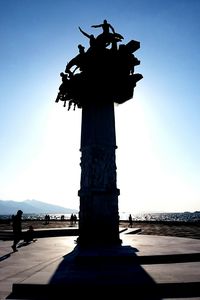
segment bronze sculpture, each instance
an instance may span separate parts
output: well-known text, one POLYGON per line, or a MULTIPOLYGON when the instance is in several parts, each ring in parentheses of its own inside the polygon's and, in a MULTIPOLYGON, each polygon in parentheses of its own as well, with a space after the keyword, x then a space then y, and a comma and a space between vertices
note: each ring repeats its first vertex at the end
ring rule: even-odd
MULTIPOLYGON (((79 27, 79 30, 90 40, 89 47, 86 52, 84 47, 79 44, 79 54, 68 63, 65 70, 65 77, 68 80, 64 80, 59 88, 59 92, 56 101, 64 101, 64 106, 66 106, 66 102, 69 101, 68 109, 70 109, 72 103, 79 108, 81 108, 89 101, 94 101, 94 94, 97 102, 97 98, 101 101, 110 101, 118 103, 123 103, 133 97, 133 93, 137 82, 143 78, 141 74, 133 72, 135 67, 141 62, 135 57, 133 53, 140 48, 140 42, 133 40, 126 44, 118 44, 122 41, 123 36, 115 32, 114 28, 105 20, 102 24, 90 26, 95 28, 99 27, 103 27, 103 32, 95 38, 93 34, 89 35, 79 27), (111 27, 112 32, 108 31, 111 27)), ((62 72, 62 76, 64 77, 64 73, 62 72)))

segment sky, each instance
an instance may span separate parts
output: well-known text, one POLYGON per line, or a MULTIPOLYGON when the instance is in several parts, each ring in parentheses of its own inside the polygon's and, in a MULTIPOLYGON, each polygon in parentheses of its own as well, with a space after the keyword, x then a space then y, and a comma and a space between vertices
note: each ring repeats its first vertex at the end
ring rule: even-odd
POLYGON ((200 210, 200 95, 199 91, 200 83, 199 69, 200 65, 200 0, 194 0, 111 0, 92 1, 88 0, 0 0, 0 179, 0 199, 20 201, 33 199, 70 208, 79 209, 78 191, 80 187, 80 157, 81 109, 67 111, 61 102, 55 103, 61 80, 59 73, 64 71, 67 63, 78 54, 78 43, 88 48, 88 39, 79 32, 78 25, 87 32, 96 35, 101 34, 101 29, 90 28, 94 24, 100 24, 105 19, 124 37, 123 44, 132 40, 140 41, 140 48, 134 54, 141 62, 134 71, 143 75, 143 79, 138 82, 132 99, 120 105, 115 105, 115 119, 117 147, 116 153, 117 175, 117 186, 120 190, 119 203, 119 212, 179 212, 200 210))

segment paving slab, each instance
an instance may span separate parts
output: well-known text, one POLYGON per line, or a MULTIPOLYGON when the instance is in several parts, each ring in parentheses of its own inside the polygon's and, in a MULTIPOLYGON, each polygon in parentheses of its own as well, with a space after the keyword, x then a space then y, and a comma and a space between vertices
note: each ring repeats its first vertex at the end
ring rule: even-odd
POLYGON ((184 238, 131 234, 126 234, 124 230, 120 235, 123 242, 122 246, 112 247, 99 247, 81 248, 76 245, 76 236, 65 236, 45 238, 39 238, 37 241, 26 246, 22 244, 16 253, 11 252, 11 241, 0 241, 0 299, 63 299, 63 293, 67 294, 81 292, 83 297, 92 298, 91 288, 96 289, 96 295, 100 296, 112 294, 117 291, 119 295, 134 295, 137 291, 138 295, 135 299, 200 299, 200 240, 184 238))

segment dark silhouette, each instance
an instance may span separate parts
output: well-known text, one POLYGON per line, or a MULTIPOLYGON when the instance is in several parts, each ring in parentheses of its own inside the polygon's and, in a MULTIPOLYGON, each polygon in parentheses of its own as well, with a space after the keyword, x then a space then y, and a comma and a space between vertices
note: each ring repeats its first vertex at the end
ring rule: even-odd
POLYGON ((99 28, 97 27, 102 27, 104 35, 105 34, 109 34, 110 32, 110 28, 112 32, 115 33, 115 31, 112 25, 108 23, 106 19, 105 19, 102 24, 97 25, 93 25, 90 27, 99 28))
POLYGON ((75 65, 76 65, 76 69, 74 71, 78 68, 80 68, 81 72, 83 69, 83 65, 85 54, 85 47, 80 44, 78 45, 79 53, 79 54, 69 62, 66 66, 65 72, 67 73, 71 73, 70 69, 75 65))
POLYGON ((107 20, 104 20, 102 24, 97 25, 93 25, 90 27, 96 28, 101 27, 103 29, 103 33, 98 36, 98 39, 105 43, 103 44, 106 46, 107 46, 111 43, 115 41, 121 41, 123 38, 123 36, 115 32, 115 31, 112 25, 107 22, 107 20), (113 32, 110 32, 110 28, 111 30, 113 32))
POLYGON ((22 228, 21 224, 22 220, 22 216, 23 212, 20 210, 18 210, 16 216, 15 214, 12 218, 13 235, 14 235, 13 241, 13 245, 11 246, 14 252, 19 251, 16 249, 17 245, 22 238, 22 228))
POLYGON ((76 225, 77 221, 77 217, 75 213, 73 216, 74 221, 74 225, 76 225))
POLYGON ((102 28, 103 32, 95 37, 93 34, 89 34, 79 27, 80 32, 87 38, 89 39, 89 45, 88 50, 80 44, 78 45, 79 53, 66 64, 65 73, 61 72, 60 75, 62 78, 62 84, 60 85, 58 94, 55 102, 64 101, 64 108, 66 105, 67 100, 68 102, 68 110, 73 106, 74 111, 76 107, 81 108, 89 102, 94 101, 109 102, 115 102, 119 104, 131 99, 137 82, 144 77, 138 73, 135 74, 135 67, 140 64, 140 61, 135 57, 133 53, 140 48, 140 42, 133 40, 130 41, 126 44, 118 44, 124 39, 122 35, 118 33, 116 33, 114 27, 105 20, 100 24, 90 26, 96 28, 102 28))
POLYGON ((70 217, 70 226, 72 226, 76 225, 77 221, 77 217, 75 213, 74 215, 73 212, 70 217))
MULTIPOLYGON (((49 282, 49 286, 58 286, 58 293, 65 293, 66 286, 70 294, 74 292, 74 287, 77 287, 81 289, 83 293, 90 295, 91 287, 92 286, 98 289, 98 295, 105 298, 105 290, 107 295, 112 298, 113 291, 117 292, 122 297, 129 297, 133 291, 138 293, 135 299, 161 300, 160 299, 158 286, 154 280, 143 267, 142 267, 137 255, 138 249, 130 246, 123 246, 116 249, 116 255, 109 254, 109 252, 102 251, 97 249, 94 256, 90 254, 86 255, 82 253, 79 247, 75 247, 73 251, 65 255, 55 271, 49 282), (59 276, 65 271, 66 276, 59 276), (101 276, 96 277, 96 274, 100 274, 101 276), (145 288, 144 289, 142 283, 144 283, 145 288)), ((47 294, 40 294, 39 297, 51 296, 51 289, 46 289, 47 294)), ((89 300, 93 298, 89 296, 89 300)), ((30 293, 33 292, 33 288, 32 289, 30 293)))
POLYGON ((129 227, 133 228, 132 227, 133 223, 132 216, 130 213, 129 218, 129 227))
POLYGON ((67 91, 69 79, 68 74, 63 74, 65 73, 61 72, 60 75, 62 79, 62 83, 59 88, 59 92, 55 101, 55 102, 59 102, 57 101, 61 100, 65 101, 67 91))
POLYGON ((93 36, 93 34, 89 34, 84 31, 79 27, 80 32, 89 39, 90 47, 93 48, 98 45, 97 44, 94 34, 93 36))
POLYGON ((50 216, 49 215, 45 215, 45 224, 44 222, 45 225, 49 224, 50 218, 50 216))
POLYGON ((10 257, 10 256, 12 252, 7 254, 6 254, 0 257, 0 262, 10 257))
POLYGON ((34 229, 32 225, 30 225, 28 230, 25 232, 24 237, 24 243, 28 244, 29 243, 32 241, 33 241, 34 237, 34 229))

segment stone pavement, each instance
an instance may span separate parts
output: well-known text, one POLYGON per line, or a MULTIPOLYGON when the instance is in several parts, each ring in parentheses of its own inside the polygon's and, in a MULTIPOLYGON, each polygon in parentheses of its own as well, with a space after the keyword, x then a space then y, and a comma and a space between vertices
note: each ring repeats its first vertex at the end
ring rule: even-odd
POLYGON ((18 252, 13 253, 11 247, 12 241, 0 241, 0 299, 65 299, 73 293, 75 300, 80 292, 82 298, 95 299, 93 297, 114 295, 123 296, 128 296, 134 299, 144 299, 148 300, 153 299, 200 299, 200 240, 173 237, 131 234, 130 231, 134 233, 138 232, 138 229, 130 229, 120 234, 122 241, 122 246, 112 247, 96 247, 80 250, 76 243, 77 236, 63 236, 44 238, 38 238, 36 242, 33 242, 27 245, 22 245, 18 248, 18 252))

